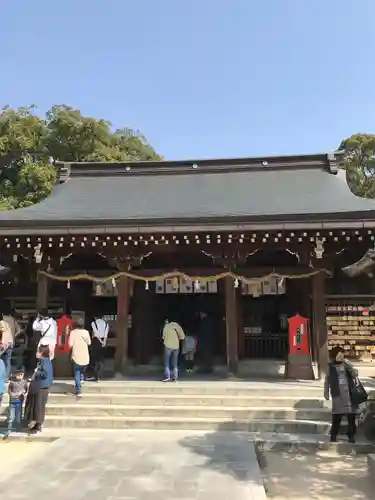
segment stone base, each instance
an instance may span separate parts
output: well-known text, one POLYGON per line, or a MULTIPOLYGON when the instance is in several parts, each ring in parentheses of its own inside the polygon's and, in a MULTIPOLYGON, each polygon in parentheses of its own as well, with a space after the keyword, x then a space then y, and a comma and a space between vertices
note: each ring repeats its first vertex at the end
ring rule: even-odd
POLYGON ((54 375, 55 378, 71 378, 73 375, 72 369, 72 365, 69 353, 55 353, 55 357, 53 361, 53 365, 54 375))
POLYGON ((313 380, 315 379, 312 361, 310 354, 306 355, 302 354, 289 354, 288 357, 285 368, 285 377, 294 379, 305 380, 313 380))
POLYGON ((371 482, 371 483, 375 488, 375 456, 374 454, 370 454, 369 456, 368 454, 368 466, 369 478, 371 482))

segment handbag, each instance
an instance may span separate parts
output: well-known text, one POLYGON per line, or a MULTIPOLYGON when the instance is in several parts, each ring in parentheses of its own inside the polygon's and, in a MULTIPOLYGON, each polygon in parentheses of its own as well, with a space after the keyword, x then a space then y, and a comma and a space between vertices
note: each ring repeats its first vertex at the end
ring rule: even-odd
POLYGON ((355 378, 352 380, 352 384, 350 384, 350 398, 353 406, 358 406, 364 403, 368 400, 368 395, 359 378, 355 378))

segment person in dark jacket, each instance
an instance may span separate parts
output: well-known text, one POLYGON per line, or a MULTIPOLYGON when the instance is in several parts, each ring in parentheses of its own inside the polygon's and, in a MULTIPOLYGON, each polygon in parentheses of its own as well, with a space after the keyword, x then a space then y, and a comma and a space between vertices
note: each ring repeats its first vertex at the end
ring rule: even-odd
POLYGON ((213 343, 214 331, 212 322, 208 315, 205 311, 200 311, 199 316, 200 319, 198 324, 197 339, 197 345, 201 360, 201 372, 206 373, 211 373, 213 369, 212 365, 213 351, 213 343))
MULTIPOLYGON (((4 350, 0 347, 0 411, 6 387, 5 381, 6 377, 6 367, 5 363, 3 359, 3 354, 4 350)), ((0 334, 0 339, 1 337, 1 332, 0 334)))
POLYGON ((334 347, 330 353, 330 360, 328 372, 325 379, 324 390, 324 396, 327 401, 331 395, 332 403, 332 411, 331 442, 336 442, 339 432, 342 419, 345 415, 348 423, 348 439, 350 443, 355 443, 356 425, 356 414, 359 408, 351 402, 351 388, 355 380, 358 376, 358 372, 354 368, 344 357, 344 350, 339 347, 334 347))
POLYGON ((38 352, 39 361, 30 385, 25 408, 25 419, 30 429, 30 434, 36 434, 41 432, 45 417, 45 410, 48 398, 50 388, 53 382, 53 367, 50 358, 50 353, 49 346, 40 345, 38 352))

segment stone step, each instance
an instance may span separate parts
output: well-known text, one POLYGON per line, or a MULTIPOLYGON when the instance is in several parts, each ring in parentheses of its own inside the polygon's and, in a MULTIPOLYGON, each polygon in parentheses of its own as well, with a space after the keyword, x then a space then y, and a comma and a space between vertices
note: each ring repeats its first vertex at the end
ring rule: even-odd
POLYGON ((292 420, 314 420, 328 422, 331 418, 331 412, 327 409, 306 409, 300 410, 280 408, 262 408, 252 409, 237 407, 215 407, 189 406, 179 407, 141 406, 111 405, 91 405, 79 400, 79 403, 58 405, 52 404, 48 404, 47 409, 47 415, 55 416, 106 417, 135 417, 158 418, 168 417, 179 418, 223 418, 239 420, 259 420, 263 419, 292 420))
MULTIPOLYGON (((98 383, 92 382, 86 382, 84 390, 86 394, 127 394, 131 395, 138 394, 147 395, 152 394, 167 395, 172 394, 176 395, 215 396, 242 397, 268 396, 273 395, 280 396, 299 397, 314 396, 321 398, 323 394, 323 388, 321 384, 307 383, 247 383, 243 382, 227 383, 214 382, 208 383, 201 382, 196 384, 181 382, 175 384, 158 382, 150 383, 144 383, 124 381, 118 382, 111 381, 98 383)), ((62 382, 59 381, 53 385, 51 393, 65 393, 72 390, 72 381, 62 382)))
MULTIPOLYGON (((140 406, 181 407, 189 406, 216 407, 238 407, 247 408, 272 407, 293 409, 317 409, 330 408, 330 403, 326 401, 322 398, 314 397, 295 398, 271 395, 269 396, 240 396, 200 395, 158 394, 151 394, 147 395, 141 394, 126 395, 122 394, 98 394, 86 393, 85 388, 83 394, 85 404, 96 405, 113 405, 140 406)), ((75 402, 76 400, 75 396, 64 394, 50 394, 48 403, 58 405, 75 402)), ((3 401, 8 401, 6 396, 3 401)))
POLYGON ((144 429, 151 430, 155 429, 168 430, 210 430, 233 431, 284 433, 319 434, 327 434, 330 427, 330 423, 322 421, 300 420, 292 420, 286 421, 271 419, 248 420, 221 418, 212 418, 162 417, 133 417, 95 416, 47 415, 45 423, 46 428, 97 429, 144 429))

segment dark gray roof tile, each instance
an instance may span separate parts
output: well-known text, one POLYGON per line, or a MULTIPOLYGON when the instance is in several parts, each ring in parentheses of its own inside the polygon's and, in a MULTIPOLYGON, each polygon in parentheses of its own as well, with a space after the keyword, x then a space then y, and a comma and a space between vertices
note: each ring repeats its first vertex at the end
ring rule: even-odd
POLYGON ((326 215, 337 215, 341 218, 348 214, 375 214, 375 200, 362 199, 352 194, 347 185, 344 171, 336 175, 321 167, 310 168, 280 168, 215 171, 192 171, 188 173, 162 173, 154 175, 131 174, 113 175, 108 171, 108 176, 92 175, 73 175, 63 184, 56 187, 47 199, 31 207, 10 211, 0 212, 0 225, 29 221, 56 224, 69 221, 76 222, 127 221, 131 223, 148 220, 152 222, 173 220, 184 221, 202 219, 219 219, 228 218, 269 220, 273 219, 284 220, 308 219, 312 217, 319 220, 326 215))

